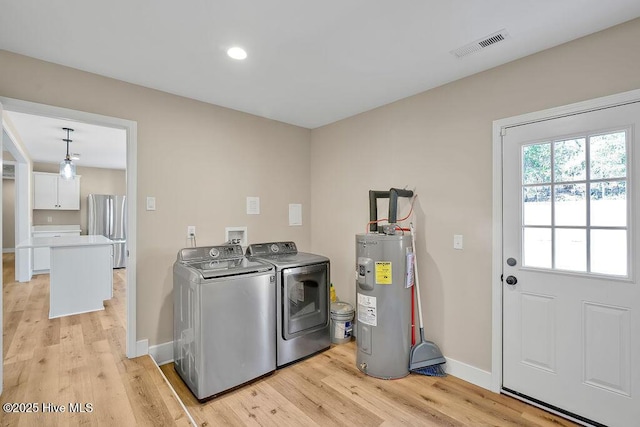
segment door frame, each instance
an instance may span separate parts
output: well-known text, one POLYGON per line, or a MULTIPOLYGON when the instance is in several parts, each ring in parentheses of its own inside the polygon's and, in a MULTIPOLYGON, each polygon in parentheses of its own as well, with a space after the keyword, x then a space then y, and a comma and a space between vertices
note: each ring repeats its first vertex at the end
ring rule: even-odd
MULTIPOLYGON (((126 133, 126 176, 127 208, 127 244, 128 256, 126 278, 127 282, 126 291, 126 357, 133 358, 147 353, 146 349, 137 347, 136 318, 136 261, 137 225, 136 221, 137 205, 137 122, 129 120, 76 110, 0 96, 0 102, 6 111, 11 111, 65 119, 97 125, 124 129, 126 133)), ((0 305, 0 330, 2 326, 2 309, 0 305)))
POLYGON ((502 150, 502 140, 503 132, 509 128, 545 121, 595 110, 613 107, 640 101, 640 89, 639 89, 567 105, 497 120, 493 122, 493 193, 492 270, 492 362, 491 391, 501 393, 503 363, 502 304, 503 288, 501 278, 503 270, 503 220, 502 209, 503 205, 502 170, 503 157, 502 150))

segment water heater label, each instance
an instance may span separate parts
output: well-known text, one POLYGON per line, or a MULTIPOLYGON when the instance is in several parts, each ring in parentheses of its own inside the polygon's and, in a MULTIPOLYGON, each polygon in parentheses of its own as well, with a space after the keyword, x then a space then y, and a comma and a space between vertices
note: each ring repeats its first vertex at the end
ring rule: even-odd
POLYGON ((392 284, 392 262, 376 262, 375 267, 375 278, 376 284, 383 285, 388 285, 392 284))
POLYGON ((357 296, 357 301, 358 305, 357 309, 358 317, 358 322, 369 325, 373 326, 377 326, 377 316, 376 297, 369 296, 358 293, 357 296))

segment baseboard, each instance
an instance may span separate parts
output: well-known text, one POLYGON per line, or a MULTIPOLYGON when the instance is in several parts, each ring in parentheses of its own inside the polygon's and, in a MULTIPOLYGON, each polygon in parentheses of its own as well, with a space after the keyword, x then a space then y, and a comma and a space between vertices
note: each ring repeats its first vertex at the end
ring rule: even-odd
POLYGON ((492 377, 491 373, 467 364, 445 356, 446 362, 445 369, 447 373, 460 379, 491 391, 492 377))
POLYGON ((149 350, 148 339, 144 339, 136 342, 136 353, 135 351, 136 357, 137 357, 149 354, 149 350))
MULTIPOLYGON (((445 366, 446 373, 478 386, 491 391, 492 377, 492 373, 445 356, 447 362, 445 366)), ((173 361, 173 341, 148 347, 148 354, 152 356, 157 365, 163 365, 173 361)), ((138 348, 139 348, 142 341, 138 341, 138 348)), ((142 355, 139 351, 137 355, 142 355)), ((147 339, 143 341, 148 343, 147 339)))
POLYGON ((173 361, 173 341, 149 347, 149 353, 155 361, 159 366, 173 361))
POLYGON ((15 253, 15 248, 3 248, 3 253, 15 253))

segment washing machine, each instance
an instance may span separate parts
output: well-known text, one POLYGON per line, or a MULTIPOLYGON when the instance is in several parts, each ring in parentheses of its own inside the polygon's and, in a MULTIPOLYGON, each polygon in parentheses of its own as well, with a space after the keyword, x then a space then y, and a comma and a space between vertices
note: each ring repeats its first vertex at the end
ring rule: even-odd
POLYGON ((276 291, 275 269, 271 263, 247 260, 240 245, 215 246, 186 248, 179 251, 173 267, 174 327, 174 365, 177 372, 198 400, 203 400, 212 397, 275 371, 276 367, 276 291))
POLYGON ((276 366, 282 367, 330 347, 330 260, 322 255, 300 252, 293 241, 254 244, 249 245, 246 252, 248 259, 270 262, 276 269, 276 299, 275 303, 276 315, 276 366))

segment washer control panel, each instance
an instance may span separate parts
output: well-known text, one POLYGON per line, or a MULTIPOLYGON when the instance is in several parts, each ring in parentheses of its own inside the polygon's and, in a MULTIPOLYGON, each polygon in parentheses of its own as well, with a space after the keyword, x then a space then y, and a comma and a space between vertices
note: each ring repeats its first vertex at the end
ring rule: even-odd
POLYGON ((178 256, 178 261, 187 263, 226 260, 241 258, 244 256, 241 245, 222 245, 218 246, 213 246, 189 248, 185 248, 179 251, 178 256))
POLYGON ((249 256, 261 256, 276 255, 293 254, 297 254, 297 248, 294 242, 289 241, 287 242, 275 242, 256 244, 252 244, 248 246, 246 254, 249 256))

